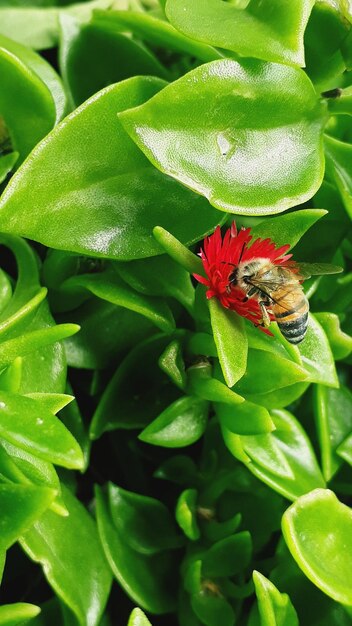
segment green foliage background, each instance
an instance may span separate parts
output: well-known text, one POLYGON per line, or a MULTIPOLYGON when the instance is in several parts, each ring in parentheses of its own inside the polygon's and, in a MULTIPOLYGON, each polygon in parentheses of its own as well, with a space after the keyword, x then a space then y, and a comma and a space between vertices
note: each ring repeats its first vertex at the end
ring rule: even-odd
POLYGON ((352 9, 346 0, 92 0, 76 4, 52 0, 0 0, 0 523, 1 626, 112 626, 347 626, 352 623, 352 394, 349 387, 352 343, 352 168, 352 9), (332 262, 345 268, 343 275, 312 278, 304 284, 311 310, 307 337, 299 347, 288 344, 274 324, 270 338, 213 299, 206 301, 205 289, 190 276, 203 270, 198 254, 200 242, 219 225, 227 227, 233 222, 252 228, 253 235, 291 246, 295 260, 332 262))

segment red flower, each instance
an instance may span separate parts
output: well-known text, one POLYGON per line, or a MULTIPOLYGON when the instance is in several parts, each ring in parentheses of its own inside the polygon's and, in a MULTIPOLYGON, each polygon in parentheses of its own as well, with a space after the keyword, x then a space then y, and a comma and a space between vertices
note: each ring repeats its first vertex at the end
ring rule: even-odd
MULTIPOLYGON (((204 240, 204 247, 199 254, 202 260, 207 278, 194 274, 195 278, 201 283, 208 287, 206 294, 207 298, 216 297, 224 307, 234 310, 240 315, 250 320, 256 325, 261 321, 262 316, 257 299, 253 297, 244 302, 245 294, 238 286, 231 285, 230 276, 236 266, 241 262, 249 261, 256 258, 267 259, 277 265, 286 265, 292 255, 286 253, 290 247, 289 245, 277 247, 271 239, 256 239, 252 242, 253 237, 250 233, 251 229, 242 227, 238 233, 235 222, 231 226, 222 237, 220 226, 216 228, 215 232, 204 240)), ((267 329, 261 328, 265 332, 271 334, 267 329)), ((272 315, 269 316, 274 319, 272 315)))

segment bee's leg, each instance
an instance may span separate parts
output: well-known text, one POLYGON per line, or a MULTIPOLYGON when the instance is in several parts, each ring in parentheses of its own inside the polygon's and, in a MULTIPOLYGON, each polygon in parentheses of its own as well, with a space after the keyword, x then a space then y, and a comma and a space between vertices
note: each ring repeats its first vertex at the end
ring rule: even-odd
POLYGON ((261 301, 259 301, 259 305, 261 310, 262 316, 262 323, 265 328, 267 328, 270 326, 270 322, 271 322, 269 314, 266 308, 266 306, 265 302, 261 301))
POLYGON ((247 294, 241 301, 244 303, 248 301, 250 297, 251 297, 258 293, 258 291, 256 287, 252 287, 248 292, 247 294))

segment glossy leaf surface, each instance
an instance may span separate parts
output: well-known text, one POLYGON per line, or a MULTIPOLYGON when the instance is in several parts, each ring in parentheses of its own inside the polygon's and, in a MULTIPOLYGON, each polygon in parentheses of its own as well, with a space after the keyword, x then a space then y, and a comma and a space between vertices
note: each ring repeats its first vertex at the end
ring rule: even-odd
POLYGON ((298 421, 288 411, 276 410, 270 413, 276 429, 271 433, 254 436, 240 436, 232 433, 223 425, 222 430, 225 443, 230 451, 235 457, 244 462, 249 470, 258 478, 262 480, 272 488, 289 499, 294 500, 301 495, 319 487, 325 486, 324 480, 319 467, 309 439, 298 421))
POLYGON ((300 498, 285 512, 282 522, 282 527, 286 543, 292 555, 307 577, 325 593, 337 601, 347 605, 352 605, 352 572, 351 555, 352 513, 350 508, 340 502, 334 493, 329 490, 317 489, 300 498))
POLYGON ((231 387, 243 376, 246 370, 248 343, 243 320, 235 312, 224 309, 216 299, 213 298, 209 300, 209 308, 213 333, 218 355, 224 378, 228 386, 231 387))
POLYGON ((303 35, 313 3, 309 0, 295 0, 286 5, 278 0, 267 0, 263 1, 253 0, 244 3, 225 3, 218 0, 168 0, 166 4, 166 13, 171 23, 182 32, 194 39, 236 52, 243 56, 253 56, 257 58, 291 64, 304 65, 303 35))
POLYGON ((0 542, 1 550, 6 550, 17 540, 20 535, 27 531, 49 506, 55 495, 55 490, 29 485, 0 484, 0 501, 1 505, 0 512, 1 535, 0 542))
POLYGON ((74 438, 58 419, 37 401, 23 396, 0 392, 0 435, 10 442, 45 460, 70 468, 81 468, 83 464, 82 452, 74 438))
POLYGON ((118 116, 133 139, 156 167, 208 198, 213 205, 222 210, 252 215, 276 213, 309 199, 320 186, 323 173, 322 128, 325 121, 325 107, 318 101, 312 85, 301 70, 251 59, 236 61, 227 59, 203 65, 165 88, 144 105, 118 116), (209 110, 209 100, 213 104, 209 110))
POLYGON ((254 569, 253 576, 258 603, 258 608, 260 616, 261 626, 298 626, 299 622, 296 612, 287 594, 281 594, 275 586, 275 585, 254 569))
POLYGON ((217 214, 206 202, 153 168, 128 137, 112 111, 116 112, 139 104, 153 95, 166 84, 157 78, 137 77, 105 89, 84 104, 53 131, 45 141, 37 146, 31 156, 8 186, 0 204, 0 227, 8 232, 24 235, 52 247, 98 256, 127 260, 152 256, 161 252, 152 235, 152 228, 159 224, 167 228, 186 243, 199 239, 216 224, 217 214), (29 213, 26 209, 29 203, 39 209, 29 213), (65 151, 65 161, 60 157, 65 151))
POLYGON ((184 396, 177 400, 167 408, 152 422, 145 428, 138 438, 150 444, 173 448, 182 447, 190 445, 199 439, 204 432, 206 425, 208 413, 208 406, 207 402, 196 397, 188 396, 184 396))
POLYGON ((96 491, 97 505, 97 515, 99 534, 107 559, 114 574, 120 584, 134 601, 143 608, 156 614, 168 612, 173 609, 175 602, 171 591, 172 587, 171 583, 172 579, 173 569, 168 553, 160 553, 156 555, 144 555, 130 547, 125 540, 126 529, 117 528, 114 524, 109 509, 109 502, 99 487, 98 487, 96 491))
POLYGON ((24 603, 19 603, 0 606, 0 622, 1 626, 16 626, 19 624, 26 623, 40 613, 40 608, 32 604, 24 603))
POLYGON ((94 626, 98 624, 109 594, 111 582, 111 574, 105 559, 99 540, 95 523, 81 503, 65 488, 64 493, 64 500, 69 512, 69 516, 64 518, 49 511, 43 515, 33 528, 24 535, 21 541, 22 546, 31 558, 42 565, 45 576, 57 594, 74 613, 82 626, 94 626), (77 569, 79 563, 79 576, 77 576, 77 569))

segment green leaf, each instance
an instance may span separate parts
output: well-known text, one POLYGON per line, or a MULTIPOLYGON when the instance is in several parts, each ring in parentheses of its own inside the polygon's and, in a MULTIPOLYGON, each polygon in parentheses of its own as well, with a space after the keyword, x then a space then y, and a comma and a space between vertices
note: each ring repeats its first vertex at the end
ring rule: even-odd
POLYGON ((160 90, 166 84, 158 78, 136 77, 105 89, 84 104, 55 128, 35 150, 7 187, 0 204, 0 226, 3 231, 20 234, 52 247, 95 256, 129 260, 160 254, 161 249, 153 237, 152 230, 157 223, 170 230, 186 244, 201 238, 218 222, 217 212, 212 209, 207 202, 155 170, 129 138, 116 117, 115 112, 140 104, 160 90), (28 205, 36 208, 27 212, 28 205), (82 135, 86 139, 82 146, 82 135))
POLYGON ((9 604, 0 606, 0 622, 1 626, 16 626, 21 625, 25 623, 29 620, 37 616, 40 612, 40 608, 32 604, 18 602, 14 604, 9 604))
POLYGON ((196 272, 201 273, 203 272, 203 266, 199 257, 189 250, 175 237, 165 229, 157 225, 153 230, 153 234, 156 240, 173 260, 191 274, 196 272))
POLYGON ((0 462, 1 473, 8 479, 16 483, 25 484, 31 483, 40 487, 46 487, 53 490, 57 495, 49 507, 59 515, 67 515, 68 513, 61 497, 61 488, 59 478, 52 464, 39 458, 23 449, 12 444, 4 439, 1 443, 0 462), (4 453, 6 453, 6 467, 4 467, 4 453), (10 461, 11 467, 9 465, 10 461))
POLYGON ((224 378, 228 386, 231 387, 245 374, 247 363, 247 357, 248 343, 243 319, 234 312, 224 309, 214 297, 208 301, 211 319, 211 323, 218 355, 224 378))
POLYGON ((209 362, 202 362, 190 367, 187 371, 189 393, 197 396, 205 400, 216 402, 222 402, 232 406, 236 406, 240 403, 244 402, 244 398, 230 389, 222 382, 216 378, 213 378, 211 374, 211 366, 209 362))
POLYGON ((197 518, 197 506, 198 492, 194 489, 187 489, 180 494, 177 502, 175 516, 178 524, 188 539, 195 541, 200 538, 200 531, 197 518))
POLYGON ((345 359, 352 351, 352 337, 343 331, 340 326, 339 318, 336 314, 328 312, 322 313, 315 313, 315 318, 322 327, 329 340, 330 346, 335 360, 345 359))
POLYGON ((194 289, 188 272, 184 270, 167 255, 160 256, 142 260, 138 260, 127 263, 122 262, 116 263, 114 267, 123 280, 129 284, 134 289, 142 294, 156 296, 170 296, 176 299, 187 309, 191 311, 194 303, 194 289))
POLYGON ((105 87, 136 75, 150 75, 168 79, 168 73, 153 54, 140 44, 125 36, 112 31, 103 24, 90 23, 81 25, 70 15, 63 13, 60 18, 61 33, 60 62, 61 71, 74 108, 105 87), (115 63, 118 58, 124 59, 124 63, 115 63))
POLYGON ((328 213, 326 210, 318 209, 304 209, 278 216, 272 219, 264 219, 258 224, 251 229, 251 234, 253 235, 253 239, 258 238, 271 238, 277 246, 289 244, 291 249, 299 242, 301 238, 314 224, 328 213))
POLYGON ((188 446, 195 442, 201 437, 205 430, 208 416, 208 403, 198 398, 190 396, 184 396, 175 401, 168 407, 139 434, 139 439, 147 443, 158 446, 175 448, 188 446))
POLYGON ((323 329, 313 315, 310 313, 308 327, 306 336, 302 343, 298 346, 302 359, 302 365, 309 375, 308 380, 312 382, 319 383, 332 387, 338 387, 338 380, 335 367, 334 358, 329 343, 328 339, 323 329))
POLYGON ((2 4, 0 8, 0 32, 26 46, 39 50, 48 49, 57 45, 59 38, 59 16, 63 13, 67 13, 80 19, 89 19, 93 9, 99 8, 104 9, 111 5, 109 0, 91 0, 83 3, 73 4, 63 9, 58 7, 42 6, 37 7, 33 1, 30 6, 24 2, 24 7, 17 3, 15 4, 10 2, 7 7, 2 4))
POLYGON ((227 59, 200 66, 165 88, 143 105, 120 114, 119 118, 129 134, 156 167, 209 199, 214 206, 224 211, 253 215, 274 214, 306 201, 314 195, 321 183, 324 167, 322 147, 322 132, 326 114, 325 103, 319 101, 312 85, 302 70, 252 59, 237 61, 227 59))
POLYGON ((137 344, 155 332, 155 326, 143 316, 128 309, 114 305, 102 300, 91 299, 75 310, 65 314, 64 319, 71 322, 73 320, 81 326, 81 332, 65 340, 65 348, 68 364, 73 367, 77 368, 101 370, 115 365, 137 344))
POLYGON ((202 575, 206 578, 229 577, 233 576, 241 572, 247 568, 250 562, 252 554, 252 545, 250 533, 246 530, 221 540, 213 544, 206 552, 201 555, 202 563, 202 575))
POLYGON ((180 388, 180 389, 185 390, 187 379, 185 369, 185 364, 182 357, 182 349, 181 342, 175 339, 167 346, 159 358, 158 365, 163 372, 168 375, 172 382, 180 388))
POLYGON ((319 467, 310 441, 299 422, 288 411, 280 410, 274 410, 270 414, 276 429, 271 433, 253 436, 242 436, 231 433, 226 427, 222 426, 225 444, 233 455, 241 461, 245 463, 247 468, 258 478, 287 498, 293 500, 315 488, 326 486, 319 467))
POLYGON ((261 626, 299 626, 297 614, 292 604, 288 595, 280 593, 273 583, 271 582, 260 573, 254 569, 253 574, 253 579, 258 602, 258 606, 261 622, 261 626))
POLYGON ((319 440, 321 451, 321 458, 323 473, 326 480, 329 481, 337 471, 342 464, 343 460, 340 455, 337 455, 337 449, 349 435, 352 431, 352 394, 346 387, 342 386, 338 389, 330 389, 322 385, 317 385, 314 389, 315 394, 314 398, 315 402, 315 415, 319 440))
POLYGON ((299 365, 274 353, 251 348, 248 352, 248 360, 247 369, 244 375, 237 383, 235 388, 236 392, 242 394, 246 397, 256 394, 262 394, 277 390, 284 387, 293 385, 298 382, 304 381, 308 378, 308 374, 305 369, 299 365), (270 377, 267 375, 270 371, 270 377))
POLYGON ((0 156, 0 183, 4 181, 9 173, 10 173, 17 161, 19 157, 19 153, 17 152, 12 152, 6 155, 0 156))
POLYGON ((42 565, 45 576, 55 592, 74 613, 81 626, 97 626, 108 598, 111 584, 111 574, 107 565, 99 540, 95 523, 83 506, 65 487, 63 493, 65 503, 69 512, 69 517, 60 517, 49 511, 45 513, 21 539, 21 545, 31 558, 42 565), (79 563, 79 576, 77 569, 79 563))
POLYGON ((41 79, 48 89, 51 95, 56 111, 55 123, 59 122, 65 115, 67 105, 65 92, 60 78, 51 65, 41 56, 29 48, 18 43, 12 39, 0 35, 0 45, 5 48, 13 54, 17 56, 19 60, 26 64, 31 71, 41 79))
POLYGON ((342 2, 334 3, 327 1, 315 3, 305 33, 305 44, 306 70, 308 75, 315 84, 318 92, 328 90, 333 86, 340 84, 339 80, 346 68, 342 53, 340 49, 350 29, 349 19, 343 15, 344 11, 344 7, 342 2))
POLYGON ((126 541, 126 534, 128 534, 128 527, 122 530, 114 525, 109 509, 109 501, 98 486, 96 492, 97 516, 99 535, 106 556, 114 575, 129 597, 144 609, 153 613, 160 614, 172 611, 175 607, 174 590, 174 564, 168 552, 164 552, 153 555, 145 555, 132 549, 126 541))
POLYGON ((235 407, 222 403, 217 403, 215 406, 216 413, 220 420, 221 425, 233 433, 241 435, 256 435, 261 434, 275 430, 275 426, 268 411, 265 407, 257 405, 248 401, 246 401, 235 407))
POLYGON ((18 538, 22 534, 39 518, 48 507, 55 496, 55 491, 47 488, 28 485, 0 484, 0 508, 1 530, 0 545, 2 550, 7 550, 18 538))
POLYGON ((182 544, 182 538, 178 533, 174 520, 166 506, 156 499, 130 492, 110 483, 108 489, 111 519, 116 528, 123 534, 127 528, 129 533, 125 535, 125 540, 132 549, 142 554, 151 555, 167 550, 177 548, 182 544))
POLYGON ((137 608, 132 611, 132 612, 130 616, 129 621, 127 626, 151 626, 151 624, 143 612, 138 608, 137 608))
POLYGON ((303 35, 313 3, 309 0, 292 0, 288 5, 284 5, 278 0, 250 0, 241 7, 234 3, 225 3, 218 0, 168 0, 166 6, 166 14, 171 23, 184 34, 194 39, 236 52, 243 56, 249 56, 271 61, 304 66, 304 56, 303 35))
MULTIPOLYGON (((27 51, 22 54, 18 55, 17 45, 0 35, 0 69, 2 80, 2 87, 0 95, 0 111, 9 132, 13 149, 19 153, 19 160, 22 161, 34 147, 54 126, 57 114, 52 96, 48 88, 36 71, 33 70, 26 57, 27 51)), ((55 74, 49 65, 46 72, 55 74)), ((38 59, 38 64, 45 64, 44 60, 38 59)), ((28 50, 28 57, 36 54, 28 50)))
POLYGON ((103 299, 115 305, 124 307, 139 314, 144 316, 164 332, 172 332, 176 326, 170 309, 166 303, 162 300, 144 295, 138 293, 123 283, 115 272, 106 271, 96 274, 84 274, 77 276, 73 276, 65 281, 61 286, 63 290, 74 291, 86 290, 96 297, 103 299))
POLYGON ((335 182, 341 197, 343 203, 350 217, 352 217, 352 178, 351 174, 352 160, 352 146, 348 143, 343 142, 327 135, 324 138, 325 151, 327 162, 327 170, 330 174, 335 182))
POLYGON ((156 417, 160 411, 168 406, 175 398, 179 397, 180 393, 158 366, 158 360, 169 341, 169 337, 161 335, 156 335, 135 347, 120 364, 104 391, 98 406, 93 416, 90 429, 90 435, 92 439, 98 438, 103 432, 120 428, 139 428, 143 427, 156 417))
POLYGON ((42 348, 62 340, 76 333, 81 329, 77 324, 62 324, 47 328, 43 328, 39 330, 35 330, 25 333, 19 337, 7 340, 0 344, 0 367, 4 367, 10 364, 19 356, 25 356, 32 352, 37 351, 42 348))
POLYGON ((3 438, 30 453, 44 460, 69 468, 81 469, 83 465, 83 459, 82 452, 76 441, 60 420, 45 408, 41 406, 39 401, 23 396, 2 392, 0 394, 0 433, 3 438))
POLYGON ((113 32, 125 32, 130 30, 137 38, 148 41, 154 46, 156 46, 177 52, 189 54, 205 62, 215 60, 223 57, 222 53, 215 48, 197 42, 192 38, 187 37, 174 28, 168 21, 159 19, 150 13, 130 11, 102 11, 96 10, 94 13, 94 22, 98 24, 103 24, 106 29, 110 29, 113 32))
POLYGON ((352 605, 352 557, 349 549, 352 530, 352 513, 350 508, 340 502, 331 490, 317 489, 303 496, 287 509, 282 520, 282 529, 286 543, 293 557, 306 576, 321 590, 336 601, 346 605, 352 605))

